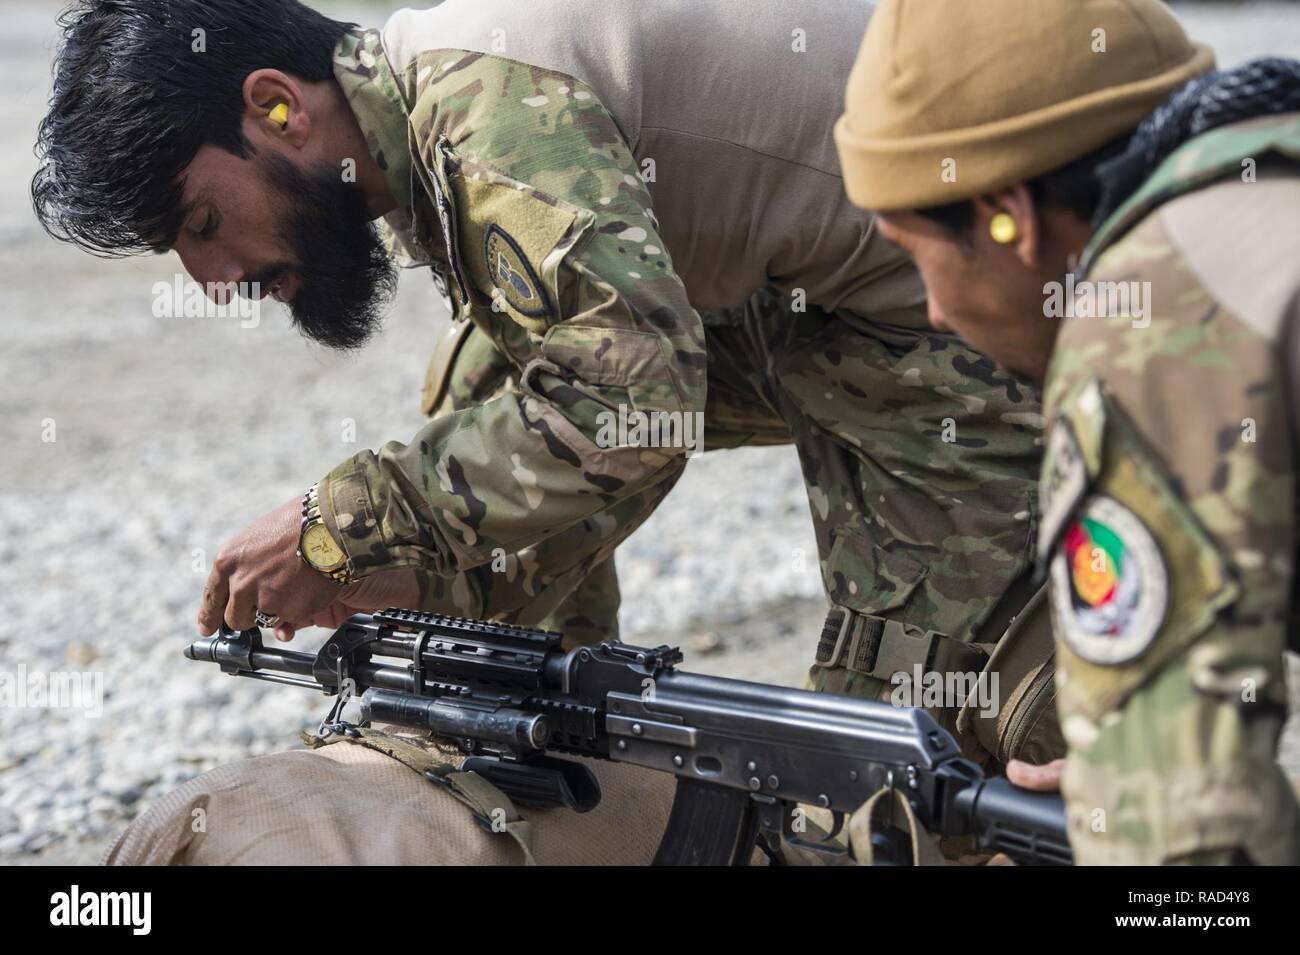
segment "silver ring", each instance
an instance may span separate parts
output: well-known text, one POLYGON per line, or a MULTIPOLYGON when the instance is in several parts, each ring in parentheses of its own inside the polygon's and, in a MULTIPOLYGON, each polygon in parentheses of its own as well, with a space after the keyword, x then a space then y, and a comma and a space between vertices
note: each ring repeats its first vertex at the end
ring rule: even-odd
POLYGON ((255 612, 255 619, 257 627, 273 628, 279 624, 281 618, 277 615, 267 614, 259 610, 255 612))

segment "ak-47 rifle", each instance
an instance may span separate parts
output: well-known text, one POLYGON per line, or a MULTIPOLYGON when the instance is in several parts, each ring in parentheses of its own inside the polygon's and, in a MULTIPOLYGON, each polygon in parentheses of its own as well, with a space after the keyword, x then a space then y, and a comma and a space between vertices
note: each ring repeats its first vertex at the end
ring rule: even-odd
MULTIPOLYGON (((548 754, 561 753, 614 760, 673 774, 679 782, 655 864, 745 864, 758 840, 773 848, 780 839, 818 851, 846 852, 837 842, 807 842, 794 824, 798 804, 820 806, 834 813, 835 830, 874 793, 889 786, 905 796, 920 824, 935 835, 973 835, 981 847, 1004 852, 1021 863, 1070 864, 1063 805, 1059 797, 1017 789, 1002 778, 986 778, 976 764, 960 756, 955 740, 922 709, 679 671, 681 651, 668 646, 648 649, 612 642, 563 651, 558 633, 398 609, 352 616, 313 654, 265 647, 258 629, 220 632, 185 648, 187 658, 218 663, 226 673, 341 694, 322 726, 333 732, 357 732, 340 718, 343 702, 356 696, 362 720, 425 730, 454 742, 469 756, 462 769, 481 774, 522 806, 566 806, 581 812, 597 805, 600 787, 587 765, 548 754)), ((873 859, 878 862, 907 864, 906 836, 888 827, 873 838, 873 859)))

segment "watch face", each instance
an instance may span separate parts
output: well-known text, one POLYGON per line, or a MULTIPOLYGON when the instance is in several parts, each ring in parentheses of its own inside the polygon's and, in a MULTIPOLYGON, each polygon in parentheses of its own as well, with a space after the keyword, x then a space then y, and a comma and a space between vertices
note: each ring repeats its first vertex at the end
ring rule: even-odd
POLYGON ((315 568, 324 571, 332 571, 340 567, 346 561, 346 556, 337 544, 323 523, 317 523, 310 526, 304 531, 301 541, 301 550, 305 559, 315 568))

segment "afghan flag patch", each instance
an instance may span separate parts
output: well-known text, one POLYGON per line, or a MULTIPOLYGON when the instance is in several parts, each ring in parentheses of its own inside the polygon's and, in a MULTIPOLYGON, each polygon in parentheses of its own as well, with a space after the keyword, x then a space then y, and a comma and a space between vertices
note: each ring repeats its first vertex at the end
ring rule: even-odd
POLYGON ((1109 496, 1090 497, 1078 518, 1067 527, 1060 540, 1051 567, 1051 594, 1057 631, 1070 649, 1083 659, 1099 665, 1115 665, 1135 659, 1152 643, 1164 620, 1168 604, 1168 574, 1159 546, 1142 521, 1130 510, 1109 496))

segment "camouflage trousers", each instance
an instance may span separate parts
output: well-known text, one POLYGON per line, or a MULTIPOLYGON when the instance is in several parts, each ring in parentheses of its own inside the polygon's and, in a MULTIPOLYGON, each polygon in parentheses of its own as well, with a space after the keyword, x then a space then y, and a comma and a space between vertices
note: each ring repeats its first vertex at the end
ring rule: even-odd
MULTIPOLYGON (((872 323, 850 314, 794 309, 788 297, 769 287, 736 309, 703 311, 709 365, 703 448, 709 452, 745 446, 791 444, 801 459, 826 593, 839 612, 830 617, 809 676, 810 688, 883 698, 896 692, 895 672, 981 670, 989 648, 974 644, 1005 591, 1028 570, 1036 526, 1036 473, 1041 430, 1039 395, 951 337, 930 330, 872 323)), ((537 594, 546 614, 522 614, 522 619, 562 632, 571 645, 615 638, 620 595, 613 554, 575 574, 555 575, 549 592, 537 594)), ((436 355, 426 384, 425 411, 436 416, 484 401, 514 384, 514 369, 482 332, 466 325, 436 355)), ((588 551, 573 528, 562 533, 568 553, 588 551)), ((638 526, 657 500, 637 514, 638 526)), ((955 710, 940 717, 951 728, 955 710)))

